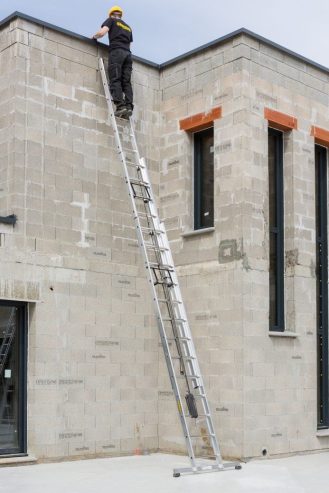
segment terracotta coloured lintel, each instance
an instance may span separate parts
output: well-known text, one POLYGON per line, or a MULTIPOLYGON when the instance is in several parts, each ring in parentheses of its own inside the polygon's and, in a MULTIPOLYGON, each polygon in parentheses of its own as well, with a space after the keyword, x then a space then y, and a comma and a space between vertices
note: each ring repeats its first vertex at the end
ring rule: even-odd
POLYGON ((189 132, 194 132, 202 130, 209 127, 215 119, 221 118, 222 114, 222 107, 214 107, 210 112, 206 113, 200 113, 186 118, 179 121, 180 129, 189 132))
POLYGON ((324 146, 329 147, 329 131, 321 128, 320 127, 312 126, 311 129, 311 134, 314 138, 316 143, 324 146))
POLYGON ((270 126, 277 129, 284 131, 289 131, 293 129, 297 129, 297 118, 268 108, 264 108, 264 116, 268 121, 270 126))

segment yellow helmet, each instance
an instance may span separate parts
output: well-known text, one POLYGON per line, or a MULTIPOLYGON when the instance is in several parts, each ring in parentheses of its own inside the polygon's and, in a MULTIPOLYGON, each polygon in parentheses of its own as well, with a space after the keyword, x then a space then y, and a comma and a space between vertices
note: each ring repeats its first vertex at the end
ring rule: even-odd
POLYGON ((122 8, 116 5, 114 6, 109 10, 109 14, 107 15, 111 16, 114 12, 117 12, 121 14, 122 15, 123 15, 123 11, 122 8))

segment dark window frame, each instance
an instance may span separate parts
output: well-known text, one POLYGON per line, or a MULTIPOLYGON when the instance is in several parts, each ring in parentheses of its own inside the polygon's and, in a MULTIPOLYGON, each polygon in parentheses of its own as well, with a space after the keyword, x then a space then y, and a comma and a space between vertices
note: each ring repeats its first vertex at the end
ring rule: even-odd
POLYGON ((329 382, 328 378, 329 374, 328 363, 329 352, 328 351, 328 224, 327 201, 328 197, 327 188, 327 171, 328 153, 327 148, 315 144, 315 185, 316 207, 316 284, 317 338, 317 425, 318 429, 325 429, 329 428, 329 382))
POLYGON ((19 444, 18 448, 12 449, 0 449, 0 457, 13 456, 27 456, 27 358, 28 350, 27 352, 28 336, 28 307, 27 303, 23 302, 7 300, 0 300, 0 306, 4 306, 17 307, 18 321, 18 328, 20 332, 19 356, 20 364, 19 389, 19 418, 18 422, 19 436, 19 444))
POLYGON ((269 255, 270 260, 269 279, 269 331, 284 332, 285 328, 284 307, 284 191, 283 168, 283 148, 284 136, 283 132, 269 127, 268 132, 269 148, 270 150, 270 139, 273 138, 274 144, 273 170, 270 171, 271 161, 269 152, 269 192, 274 186, 274 203, 271 203, 271 192, 269 195, 269 255), (274 286, 275 297, 273 300, 273 287, 274 286), (273 184, 270 178, 273 177, 273 184))
MULTIPOLYGON (((211 210, 209 216, 206 220, 203 215, 202 204, 204 200, 203 192, 204 190, 203 169, 204 167, 202 146, 203 148, 204 139, 210 136, 214 139, 214 126, 212 126, 197 132, 193 133, 194 155, 194 230, 200 230, 212 227, 214 227, 214 160, 213 163, 213 167, 212 171, 213 175, 212 180, 213 183, 211 201, 211 210)), ((214 140, 213 141, 213 147, 214 145, 214 140)))

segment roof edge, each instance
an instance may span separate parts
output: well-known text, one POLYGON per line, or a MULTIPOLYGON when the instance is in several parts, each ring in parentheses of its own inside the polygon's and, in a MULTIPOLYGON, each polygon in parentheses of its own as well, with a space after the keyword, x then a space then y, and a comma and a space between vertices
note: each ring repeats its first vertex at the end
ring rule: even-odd
POLYGON ((232 32, 194 49, 167 61, 160 64, 160 69, 164 69, 182 60, 190 57, 198 53, 205 51, 210 48, 212 48, 224 43, 224 42, 240 35, 244 34, 260 42, 278 50, 292 57, 310 65, 316 68, 329 74, 329 68, 322 65, 287 48, 243 27, 232 32))
MULTIPOLYGON (((33 17, 18 11, 15 11, 4 19, 0 21, 0 28, 4 26, 17 18, 31 22, 40 26, 45 27, 74 38, 82 41, 87 42, 90 44, 95 45, 95 41, 87 37, 74 32, 39 19, 33 17)), ((132 55, 134 60, 154 68, 158 69, 160 68, 159 64, 153 62, 138 56, 132 55)), ((106 48, 109 46, 104 43, 97 41, 97 43, 106 48)))
MULTIPOLYGON (((329 68, 322 65, 316 62, 276 43, 245 28, 241 28, 194 49, 167 61, 159 64, 133 54, 133 59, 148 66, 161 70, 173 65, 194 55, 205 51, 221 44, 228 40, 243 34, 247 35, 255 40, 272 47, 298 60, 303 62, 328 74, 329 74, 329 68)), ((17 18, 23 19, 43 27, 45 27, 91 44, 95 44, 93 40, 87 37, 33 17, 18 11, 15 11, 4 19, 0 21, 0 28, 17 18)), ((102 46, 106 48, 108 46, 105 43, 97 42, 102 46)))

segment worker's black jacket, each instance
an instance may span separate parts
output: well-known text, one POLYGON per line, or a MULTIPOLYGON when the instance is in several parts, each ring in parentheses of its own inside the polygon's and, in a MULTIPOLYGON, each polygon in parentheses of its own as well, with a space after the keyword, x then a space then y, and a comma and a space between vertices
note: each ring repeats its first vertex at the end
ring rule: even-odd
POLYGON ((105 26, 109 28, 109 33, 108 31, 110 47, 109 45, 110 51, 114 49, 119 48, 124 49, 130 51, 130 44, 133 40, 132 32, 131 28, 121 19, 109 18, 102 24, 101 28, 105 26))

